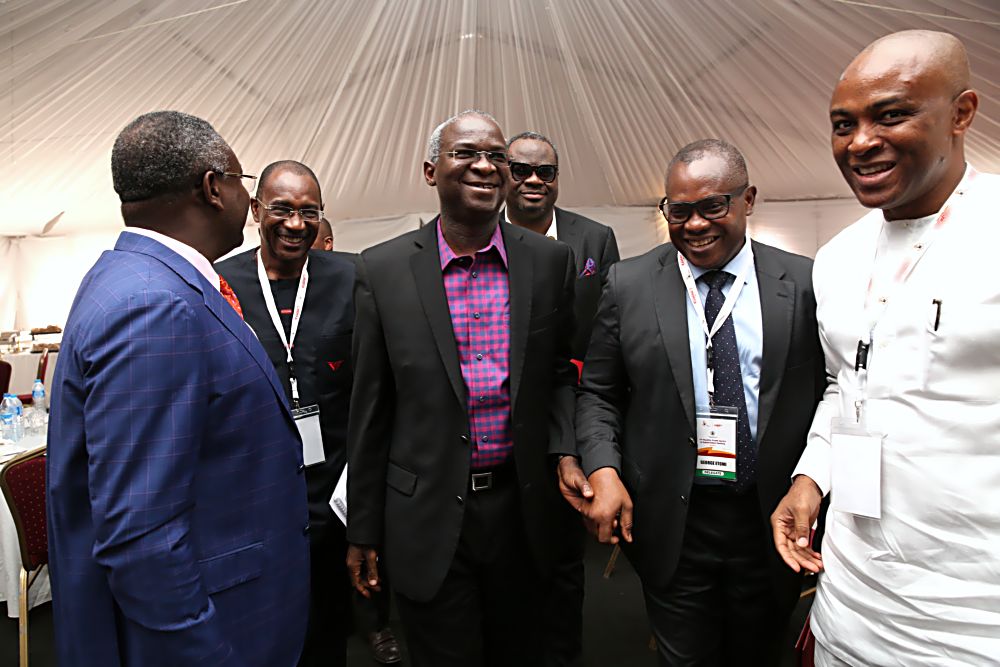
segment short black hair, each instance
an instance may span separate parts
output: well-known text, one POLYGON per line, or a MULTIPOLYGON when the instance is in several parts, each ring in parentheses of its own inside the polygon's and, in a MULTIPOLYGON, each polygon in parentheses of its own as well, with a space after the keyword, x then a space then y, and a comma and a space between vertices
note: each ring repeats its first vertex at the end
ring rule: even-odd
POLYGON ((322 202, 322 195, 320 183, 317 177, 311 168, 300 162, 293 160, 281 160, 272 163, 266 166, 260 175, 257 183, 256 196, 260 193, 265 184, 274 173, 279 170, 286 170, 296 174, 310 178, 315 182, 320 195, 320 202, 322 202))
POLYGON ((726 164, 730 177, 739 180, 740 184, 748 183, 749 179, 746 163, 742 153, 732 144, 720 139, 711 138, 696 141, 684 146, 671 160, 667 169, 667 180, 675 165, 682 162, 688 165, 707 156, 713 156, 721 158, 726 164))
POLYGON ((112 149, 111 166, 114 188, 123 203, 139 201, 165 194, 179 192, 195 186, 199 178, 207 171, 225 172, 231 150, 228 145, 208 122, 200 118, 177 111, 156 111, 139 116, 128 124, 119 134, 112 149))
POLYGON ((525 131, 511 137, 507 140, 506 147, 509 152, 511 145, 519 140, 526 139, 541 141, 549 145, 552 149, 555 155, 557 166, 559 161, 558 151, 554 143, 546 136, 537 132, 531 131, 525 131))

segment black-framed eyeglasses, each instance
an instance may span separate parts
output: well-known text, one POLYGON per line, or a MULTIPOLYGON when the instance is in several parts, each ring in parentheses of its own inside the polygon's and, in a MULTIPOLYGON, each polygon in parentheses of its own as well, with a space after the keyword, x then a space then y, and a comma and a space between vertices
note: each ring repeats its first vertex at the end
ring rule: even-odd
POLYGON ((441 153, 450 157, 459 162, 466 162, 477 161, 480 156, 485 156, 487 160, 496 165, 504 165, 508 164, 508 154, 502 151, 484 151, 469 149, 460 149, 441 153))
POLYGON ((739 188, 729 193, 713 195, 694 202, 670 202, 665 195, 661 200, 658 207, 668 224, 682 224, 687 222, 695 210, 704 220, 714 220, 724 218, 729 213, 732 197, 741 195, 750 185, 745 184, 739 188))
POLYGON ((263 203, 259 198, 255 198, 259 205, 267 211, 269 215, 277 219, 283 220, 287 220, 297 213, 304 222, 319 222, 323 215, 323 208, 313 208, 313 207, 297 209, 283 205, 268 205, 263 203))
POLYGON ((254 190, 256 182, 258 177, 255 175, 247 174, 236 172, 229 172, 214 170, 213 171, 217 174, 224 176, 237 178, 241 179, 241 182, 248 191, 252 193, 254 190))
POLYGON ((558 166, 549 164, 535 165, 510 160, 509 164, 513 180, 522 181, 531 177, 532 173, 536 174, 540 180, 546 183, 550 183, 554 181, 558 173, 558 166))

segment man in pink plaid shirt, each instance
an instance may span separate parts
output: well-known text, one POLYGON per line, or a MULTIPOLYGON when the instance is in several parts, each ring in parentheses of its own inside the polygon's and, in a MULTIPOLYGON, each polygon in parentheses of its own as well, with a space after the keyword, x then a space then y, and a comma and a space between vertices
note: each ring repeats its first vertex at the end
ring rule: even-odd
POLYGON ((546 643, 540 631, 549 572, 572 542, 569 537, 578 518, 560 496, 555 475, 557 453, 573 446, 572 420, 576 371, 570 360, 575 272, 570 248, 513 225, 497 225, 510 179, 504 136, 493 117, 472 110, 448 119, 433 132, 423 170, 426 182, 437 190, 441 214, 424 227, 365 251, 359 258, 354 343, 355 376, 349 429, 348 562, 357 588, 364 594, 379 585, 379 567, 389 568, 414 666, 546 665, 546 643))

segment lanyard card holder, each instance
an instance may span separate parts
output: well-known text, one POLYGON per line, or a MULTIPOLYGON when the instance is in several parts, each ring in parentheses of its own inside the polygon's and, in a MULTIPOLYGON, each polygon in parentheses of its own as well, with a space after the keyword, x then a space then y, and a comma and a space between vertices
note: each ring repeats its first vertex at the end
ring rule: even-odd
POLYGON ((730 482, 736 482, 737 431, 738 409, 734 407, 720 406, 698 406, 696 413, 697 459, 695 475, 699 478, 707 478, 730 482))
POLYGON ((291 410, 302 441, 303 451, 303 464, 309 466, 324 462, 325 458, 319 416, 319 406, 314 404, 291 410))
POLYGON ((841 419, 834 419, 831 425, 831 435, 830 439, 832 456, 831 481, 831 508, 835 511, 845 512, 861 517, 881 519, 881 459, 883 435, 870 433, 863 423, 841 419))

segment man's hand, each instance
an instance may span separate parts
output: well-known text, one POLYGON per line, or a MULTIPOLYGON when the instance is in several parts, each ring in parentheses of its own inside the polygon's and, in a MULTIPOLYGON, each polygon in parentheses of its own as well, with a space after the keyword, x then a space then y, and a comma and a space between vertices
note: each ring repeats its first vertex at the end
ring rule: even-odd
POLYGON ((810 548, 810 531, 818 516, 823 495, 816 483, 810 478, 804 475, 797 475, 789 491, 780 502, 771 517, 771 522, 776 549, 787 565, 797 573, 804 569, 818 574, 823 568, 821 555, 810 548))
POLYGON ((584 514, 588 528, 601 543, 618 544, 619 538, 614 531, 620 528, 621 535, 627 542, 632 543, 633 505, 630 497, 615 469, 607 467, 598 469, 590 475, 589 480, 594 496, 592 501, 584 507, 584 514))
POLYGON ((381 591, 377 562, 377 550, 373 547, 351 544, 348 548, 346 561, 353 586, 363 596, 370 599, 371 595, 370 590, 381 591), (367 580, 362 581, 362 566, 363 562, 366 569, 367 580))
POLYGON ((578 512, 584 512, 584 507, 594 498, 594 493, 576 457, 572 456, 563 456, 558 462, 559 491, 568 503, 578 512))

